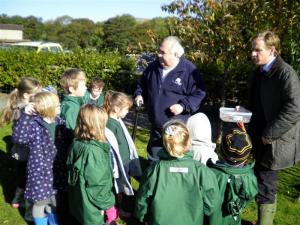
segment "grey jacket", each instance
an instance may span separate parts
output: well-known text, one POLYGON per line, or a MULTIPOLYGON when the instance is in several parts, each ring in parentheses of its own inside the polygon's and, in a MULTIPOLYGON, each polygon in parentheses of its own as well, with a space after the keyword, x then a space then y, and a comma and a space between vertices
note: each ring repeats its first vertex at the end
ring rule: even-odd
POLYGON ((262 74, 258 68, 255 72, 251 91, 250 108, 253 114, 250 124, 249 130, 253 143, 254 156, 259 164, 273 170, 277 170, 290 167, 299 162, 300 160, 300 85, 298 76, 291 66, 286 63, 278 56, 275 60, 270 71, 266 74, 262 74), (272 140, 272 145, 263 145, 261 141, 262 136, 272 140))

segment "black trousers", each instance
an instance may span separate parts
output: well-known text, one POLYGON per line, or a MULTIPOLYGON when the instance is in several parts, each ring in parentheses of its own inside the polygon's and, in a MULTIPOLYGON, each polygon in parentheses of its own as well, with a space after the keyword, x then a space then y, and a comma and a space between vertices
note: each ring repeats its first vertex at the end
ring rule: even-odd
POLYGON ((256 197, 256 200, 257 204, 273 204, 275 201, 277 191, 277 187, 278 175, 279 171, 271 170, 260 165, 255 165, 254 172, 257 178, 258 184, 258 193, 256 197))
POLYGON ((150 132, 150 136, 149 141, 147 147, 148 158, 148 162, 151 164, 159 160, 159 157, 157 155, 159 151, 160 151, 163 146, 162 136, 161 133, 161 129, 152 127, 151 131, 150 132))
POLYGON ((17 160, 15 161, 16 165, 16 184, 18 188, 20 188, 25 189, 26 181, 26 172, 27 162, 25 161, 19 161, 17 160))

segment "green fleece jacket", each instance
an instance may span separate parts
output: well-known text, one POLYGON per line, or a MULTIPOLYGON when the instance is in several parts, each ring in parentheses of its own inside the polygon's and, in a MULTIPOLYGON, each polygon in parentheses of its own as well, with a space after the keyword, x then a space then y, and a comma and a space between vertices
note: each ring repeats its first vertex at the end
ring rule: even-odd
POLYGON ((60 114, 61 118, 65 120, 67 129, 75 130, 76 123, 80 108, 83 103, 83 99, 82 97, 78 97, 66 95, 65 94, 61 103, 61 112, 60 114))
POLYGON ((214 174, 209 168, 197 161, 193 160, 191 153, 187 153, 183 158, 172 158, 164 149, 159 153, 160 161, 148 169, 143 176, 137 196, 135 208, 135 215, 139 221, 147 221, 153 225, 163 225, 167 224, 178 225, 190 225, 203 224, 204 213, 210 215, 216 208, 220 199, 218 186, 216 178, 214 174))
POLYGON ((253 169, 254 163, 245 165, 242 167, 233 167, 217 162, 215 165, 210 159, 207 163, 207 166, 211 168, 216 175, 219 185, 220 193, 222 197, 222 202, 217 208, 215 212, 209 216, 207 225, 241 225, 241 218, 240 218, 242 211, 251 200, 256 196, 257 192, 257 180, 254 174, 253 169))
POLYGON ((84 105, 85 104, 93 104, 99 107, 103 106, 105 97, 105 93, 104 95, 103 91, 97 99, 93 99, 91 96, 91 93, 88 91, 87 90, 83 98, 84 105))
POLYGON ((88 225, 96 225, 105 224, 104 217, 104 211, 115 205, 115 198, 112 189, 113 184, 112 183, 113 178, 111 161, 110 148, 109 144, 91 140, 92 141, 75 140, 73 144, 67 160, 68 172, 69 194, 69 204, 71 213, 81 224, 88 225))

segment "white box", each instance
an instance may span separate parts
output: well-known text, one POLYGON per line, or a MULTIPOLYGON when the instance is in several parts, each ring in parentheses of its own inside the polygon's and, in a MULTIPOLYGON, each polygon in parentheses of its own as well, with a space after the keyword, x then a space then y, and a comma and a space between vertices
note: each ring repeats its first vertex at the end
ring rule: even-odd
POLYGON ((252 115, 252 112, 242 107, 238 106, 236 108, 232 108, 222 107, 219 109, 220 113, 220 118, 222 121, 229 122, 240 122, 249 123, 252 115))

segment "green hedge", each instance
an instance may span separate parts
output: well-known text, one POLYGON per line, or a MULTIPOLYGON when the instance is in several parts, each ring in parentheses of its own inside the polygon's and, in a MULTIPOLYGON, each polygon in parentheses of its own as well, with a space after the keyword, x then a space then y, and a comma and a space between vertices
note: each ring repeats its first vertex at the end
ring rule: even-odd
POLYGON ((7 86, 15 87, 21 77, 27 76, 31 76, 36 78, 40 81, 42 85, 52 85, 60 89, 60 81, 62 73, 68 68, 79 68, 85 72, 89 81, 96 77, 103 79, 105 83, 105 89, 113 89, 126 92, 130 94, 132 93, 139 75, 135 73, 136 69, 136 62, 129 58, 122 57, 119 53, 111 52, 105 52, 101 53, 95 52, 89 52, 81 50, 76 50, 75 52, 63 54, 41 53, 37 53, 28 51, 12 50, 0 50, 0 87, 7 86))
MULTIPOLYGON (((0 49, 0 88, 6 86, 15 87, 21 77, 30 76, 37 78, 43 85, 52 85, 60 89, 60 77, 67 68, 78 68, 83 70, 86 74, 89 82, 95 77, 103 79, 105 83, 105 90, 111 89, 125 92, 132 95, 138 79, 140 75, 136 73, 137 63, 133 58, 125 57, 116 52, 102 52, 77 50, 71 53, 60 54, 42 53, 37 53, 28 51, 12 50, 8 50, 0 49)), ((219 106, 221 98, 221 91, 224 84, 225 88, 225 96, 228 106, 233 106, 238 104, 247 105, 249 83, 254 66, 250 61, 232 63, 228 70, 228 79, 223 80, 223 65, 216 62, 208 63, 194 62, 198 68, 204 75, 204 80, 208 95, 206 103, 210 105, 219 106)), ((300 68, 294 65, 295 69, 300 68)))

